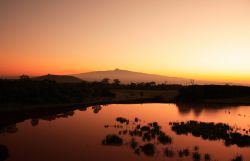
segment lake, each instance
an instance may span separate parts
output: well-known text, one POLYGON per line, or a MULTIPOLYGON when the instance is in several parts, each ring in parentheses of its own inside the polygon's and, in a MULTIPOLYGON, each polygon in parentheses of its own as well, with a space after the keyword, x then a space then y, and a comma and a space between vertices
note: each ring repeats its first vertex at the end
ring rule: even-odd
POLYGON ((242 156, 243 160, 250 161, 250 146, 247 142, 250 136, 250 106, 227 106, 195 105, 183 105, 155 103, 149 104, 114 104, 81 108, 71 111, 49 115, 36 117, 37 115, 32 116, 25 120, 1 129, 0 134, 0 150, 0 160, 6 159, 8 161, 54 161, 58 160, 63 161, 89 161, 110 160, 108 161, 169 160, 177 161, 208 160, 229 161, 238 156, 242 156), (237 132, 237 137, 236 141, 232 138, 237 132), (197 128, 202 129, 202 132, 195 132, 197 128), (215 136, 215 133, 223 136, 215 136), (182 130, 185 125, 186 130, 182 130), (226 129, 227 125, 231 128, 226 129), (212 128, 215 132, 211 131, 212 128))

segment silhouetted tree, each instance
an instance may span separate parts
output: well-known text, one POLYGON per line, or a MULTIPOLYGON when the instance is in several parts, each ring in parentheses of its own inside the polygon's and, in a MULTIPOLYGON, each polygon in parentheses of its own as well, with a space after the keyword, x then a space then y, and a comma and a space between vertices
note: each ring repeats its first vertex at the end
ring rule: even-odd
POLYGON ((21 75, 20 78, 22 80, 27 80, 31 78, 27 75, 21 75))
POLYGON ((104 84, 109 84, 110 83, 110 79, 109 78, 105 78, 100 82, 104 84))
POLYGON ((190 85, 195 85, 195 82, 192 78, 190 81, 190 85))
POLYGON ((83 102, 85 98, 90 97, 92 98, 97 97, 114 97, 113 93, 109 91, 109 86, 105 86, 101 83, 97 82, 90 83, 85 82, 79 83, 58 83, 54 81, 48 80, 38 80, 28 79, 30 80, 24 79, 18 79, 16 80, 0 80, 0 103, 26 103, 30 104, 57 103, 78 103, 83 102))
POLYGON ((118 86, 119 86, 121 82, 120 81, 119 79, 114 79, 113 81, 113 85, 118 86))

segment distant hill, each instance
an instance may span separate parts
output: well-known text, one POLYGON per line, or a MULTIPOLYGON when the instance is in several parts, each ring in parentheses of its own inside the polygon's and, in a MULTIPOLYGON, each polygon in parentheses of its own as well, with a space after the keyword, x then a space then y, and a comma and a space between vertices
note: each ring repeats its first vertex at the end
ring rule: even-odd
POLYGON ((143 73, 139 72, 135 72, 126 70, 114 69, 116 70, 101 71, 97 71, 85 73, 76 74, 72 75, 83 80, 90 81, 99 81, 105 78, 109 78, 112 82, 113 79, 118 79, 122 82, 120 83, 128 83, 135 82, 133 83, 144 82, 149 82, 153 81, 157 83, 177 84, 190 84, 190 79, 181 78, 173 77, 169 77, 160 75, 143 73))
MULTIPOLYGON (((188 78, 171 77, 167 76, 160 75, 154 74, 150 74, 125 70, 115 69, 116 70, 99 71, 95 71, 91 72, 83 73, 68 75, 54 75, 50 74, 42 76, 37 77, 33 77, 32 79, 37 80, 42 80, 46 79, 50 80, 54 80, 59 83, 76 83, 84 81, 100 81, 104 79, 105 78, 109 78, 111 82, 114 79, 118 79, 122 82, 121 83, 125 84, 133 82, 133 83, 150 82, 163 83, 170 84, 174 84, 189 85, 193 84, 202 85, 206 84, 225 85, 225 84, 232 85, 243 85, 250 86, 250 84, 235 83, 225 82, 205 81, 199 80, 195 80, 188 78)), ((19 77, 14 78, 10 77, 12 78, 2 77, 5 79, 18 79, 19 77)))
POLYGON ((46 75, 32 78, 35 80, 53 80, 59 83, 78 83, 82 82, 82 80, 73 76, 65 75, 53 75, 50 74, 46 75))

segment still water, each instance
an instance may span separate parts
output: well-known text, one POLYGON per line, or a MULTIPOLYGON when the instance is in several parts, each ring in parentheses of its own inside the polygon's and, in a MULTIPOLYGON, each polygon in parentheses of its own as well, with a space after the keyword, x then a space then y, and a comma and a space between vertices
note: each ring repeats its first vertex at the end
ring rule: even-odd
POLYGON ((182 125, 191 120, 200 121, 206 123, 210 122, 227 124, 232 128, 231 130, 242 135, 250 136, 250 106, 201 106, 166 104, 152 104, 115 104, 90 107, 58 114, 48 115, 39 118, 33 117, 1 129, 0 136, 0 144, 8 149, 8 154, 7 161, 90 161, 108 160, 110 161, 167 160, 180 161, 205 160, 205 154, 208 160, 229 161, 238 156, 242 156, 243 160, 250 161, 250 146, 233 143, 229 145, 225 145, 225 140, 222 138, 205 139, 199 135, 192 135, 192 133, 182 134, 177 134, 172 128, 174 122, 183 122, 182 125), (141 127, 146 126, 156 121, 161 133, 170 138, 170 141, 162 142, 157 139, 157 135, 148 139, 143 138, 144 133, 136 135, 132 131, 141 127), (115 134, 123 141, 116 144, 104 144, 106 136, 115 134), (144 152, 142 147, 147 144, 153 145, 153 151, 144 152), (116 121, 117 117, 122 117, 128 121, 123 123, 116 121), (131 144, 131 139, 136 142, 133 147, 131 144), (194 153, 200 155, 195 157, 194 153), (168 149, 168 154, 165 150, 168 149))

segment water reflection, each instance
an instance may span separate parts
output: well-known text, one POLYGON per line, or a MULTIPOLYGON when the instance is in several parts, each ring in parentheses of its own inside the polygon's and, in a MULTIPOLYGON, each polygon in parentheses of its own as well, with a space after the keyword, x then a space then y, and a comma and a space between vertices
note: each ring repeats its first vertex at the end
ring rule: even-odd
MULTIPOLYGON (((62 118, 68 118, 73 116, 75 111, 66 109, 63 110, 47 110, 40 112, 42 113, 37 112, 33 112, 27 113, 23 112, 17 113, 9 113, 11 114, 5 113, 1 113, 0 122, 0 134, 4 134, 4 135, 17 133, 18 132, 17 123, 22 122, 27 119, 30 119, 31 117, 31 125, 34 127, 38 126, 40 120, 53 121, 62 118)), ((9 154, 7 146, 0 144, 0 161, 5 161, 9 156, 9 154)))
POLYGON ((235 109, 239 107, 240 106, 235 105, 221 104, 187 104, 177 103, 176 105, 180 114, 185 115, 186 115, 192 112, 196 115, 194 116, 200 116, 200 115, 203 111, 207 111, 215 113, 219 110, 227 109, 225 110, 235 109))
POLYGON ((26 113, 4 114, 0 114, 0 135, 0 144, 6 145, 4 149, 0 147, 0 161, 2 156, 7 156, 10 161, 18 160, 18 157, 24 160, 30 161, 55 160, 98 160, 108 157, 112 160, 132 161, 141 160, 147 161, 154 160, 182 160, 184 161, 203 160, 207 161, 212 160, 224 161, 235 160, 249 160, 249 141, 250 127, 249 122, 250 111, 249 107, 233 106, 184 105, 164 104, 134 104, 130 105, 100 105, 88 107, 82 107, 78 110, 70 109, 59 109, 44 111, 26 113), (46 154, 48 158, 40 158, 46 154), (31 156, 24 156, 29 152, 31 156), (8 148, 11 153, 9 156, 8 148))
MULTIPOLYGON (((65 109, 47 110, 30 112, 7 113, 0 113, 0 134, 3 133, 16 133, 18 130, 16 126, 16 124, 24 121, 28 119, 31 119, 31 125, 34 127, 38 126, 40 120, 53 121, 62 118, 68 118, 73 116, 75 108, 72 109, 65 109)), ((106 105, 95 105, 97 106, 92 106, 93 113, 98 114, 101 110, 103 106, 108 106, 106 105)), ((88 107, 80 107, 79 110, 82 111, 86 111, 88 107)))
POLYGON ((33 127, 38 126, 40 120, 53 121, 57 119, 64 118, 72 117, 74 115, 74 111, 68 111, 67 109, 67 111, 59 113, 53 113, 55 112, 50 113, 48 112, 40 114, 42 115, 37 115, 37 113, 31 113, 24 115, 22 115, 23 113, 11 115, 8 116, 11 118, 6 117, 6 114, 5 117, 0 118, 1 123, 0 130, 0 134, 9 133, 9 134, 18 132, 18 127, 17 129, 16 124, 30 118, 31 116, 31 124, 33 127), (12 124, 13 123, 15 124, 12 124))
MULTIPOLYGON (((39 120, 44 120, 51 121, 62 118, 66 118, 71 117, 74 115, 74 111, 75 109, 79 109, 81 111, 86 111, 88 107, 78 107, 80 108, 66 109, 59 109, 51 110, 51 109, 40 111, 31 112, 5 113, 0 113, 0 133, 4 131, 8 132, 9 133, 14 133, 18 130, 15 126, 16 123, 22 122, 28 119, 31 119, 31 125, 35 127, 39 124, 39 120)), ((239 107, 239 106, 218 105, 208 104, 210 105, 200 104, 176 104, 176 106, 178 110, 181 115, 187 115, 191 113, 195 113, 195 116, 200 116, 200 115, 203 111, 207 111, 215 113, 219 110, 223 109, 228 110, 224 113, 231 114, 229 109, 235 109, 239 107)), ((91 107, 93 111, 93 113, 98 114, 102 109, 109 105, 96 105, 91 107)), ((240 113, 236 115, 240 116, 238 117, 250 117, 250 115, 240 113)))
POLYGON ((35 118, 31 119, 31 125, 34 127, 38 125, 39 123, 39 119, 33 119, 35 118))
POLYGON ((0 134, 6 133, 13 134, 11 133, 16 133, 18 130, 16 126, 16 124, 12 125, 9 125, 1 128, 0 130, 0 134))
POLYGON ((99 112, 102 108, 102 106, 100 105, 94 105, 96 106, 92 106, 93 111, 95 114, 99 113, 99 112))

